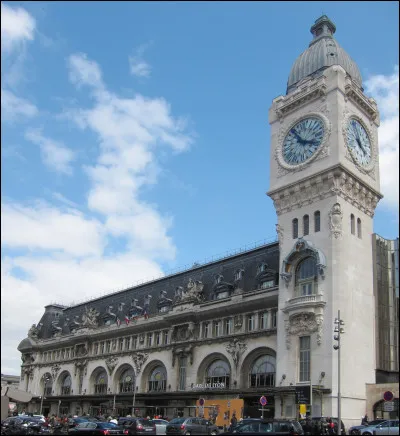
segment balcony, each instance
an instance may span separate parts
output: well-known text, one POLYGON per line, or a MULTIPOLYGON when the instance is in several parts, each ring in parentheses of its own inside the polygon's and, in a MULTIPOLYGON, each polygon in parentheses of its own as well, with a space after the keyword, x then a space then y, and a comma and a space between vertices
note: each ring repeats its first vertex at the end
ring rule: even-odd
POLYGON ((307 295, 297 296, 287 300, 283 309, 284 313, 289 313, 294 312, 301 309, 302 310, 306 308, 314 313, 314 309, 322 308, 326 305, 326 301, 324 301, 324 296, 321 294, 313 294, 311 295, 307 295))

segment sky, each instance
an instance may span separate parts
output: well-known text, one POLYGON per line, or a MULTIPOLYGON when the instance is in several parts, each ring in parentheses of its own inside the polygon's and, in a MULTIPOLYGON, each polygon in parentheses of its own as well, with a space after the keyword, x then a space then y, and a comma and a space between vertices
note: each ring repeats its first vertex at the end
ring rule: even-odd
POLYGON ((247 247, 276 239, 275 224, 277 220, 272 201, 268 196, 270 131, 267 112, 274 98, 285 93, 291 65, 311 41, 310 26, 324 13, 337 25, 336 39, 360 67, 366 94, 377 99, 381 116, 379 132, 381 187, 384 198, 376 209, 374 231, 389 240, 398 237, 399 128, 399 39, 398 2, 35 2, 1 2, 1 152, 2 158, 1 373, 19 375, 21 360, 17 347, 33 323, 39 322, 46 304, 79 302, 156 277, 247 247))

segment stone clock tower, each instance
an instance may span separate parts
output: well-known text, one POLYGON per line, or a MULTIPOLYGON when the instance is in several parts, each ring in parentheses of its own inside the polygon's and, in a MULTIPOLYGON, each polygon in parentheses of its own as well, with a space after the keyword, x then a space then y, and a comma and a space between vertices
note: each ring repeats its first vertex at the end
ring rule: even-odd
POLYGON ((289 386, 313 385, 313 415, 337 416, 338 360, 337 351, 333 350, 334 321, 339 309, 346 328, 341 341, 341 374, 342 420, 348 423, 358 422, 365 413, 366 383, 375 383, 374 297, 373 290, 372 241, 374 209, 381 198, 379 182, 378 139, 379 114, 375 101, 364 94, 361 75, 356 64, 334 39, 335 26, 325 14, 310 27, 313 38, 308 47, 294 62, 289 77, 286 95, 275 98, 268 114, 271 131, 270 184, 268 195, 272 198, 278 217, 277 231, 279 235, 281 274, 279 297, 276 386, 280 387, 282 394, 276 397, 276 416, 296 416, 295 396, 290 392, 289 386))

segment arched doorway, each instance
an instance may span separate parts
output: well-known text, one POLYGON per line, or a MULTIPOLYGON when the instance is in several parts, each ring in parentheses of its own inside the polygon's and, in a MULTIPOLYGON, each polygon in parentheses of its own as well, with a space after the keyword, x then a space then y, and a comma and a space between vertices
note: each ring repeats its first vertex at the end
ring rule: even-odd
POLYGON ((381 419, 379 418, 388 419, 399 419, 399 398, 394 398, 392 402, 394 403, 394 405, 393 410, 384 410, 389 408, 388 407, 387 402, 382 399, 374 404, 373 409, 374 419, 381 419))

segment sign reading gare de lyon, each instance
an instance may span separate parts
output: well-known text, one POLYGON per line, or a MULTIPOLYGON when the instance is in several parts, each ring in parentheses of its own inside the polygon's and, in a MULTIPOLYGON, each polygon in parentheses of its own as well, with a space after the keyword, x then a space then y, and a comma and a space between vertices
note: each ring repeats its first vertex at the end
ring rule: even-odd
POLYGON ((192 389, 224 389, 225 387, 225 383, 222 383, 217 382, 213 383, 195 384, 192 387, 192 389))

